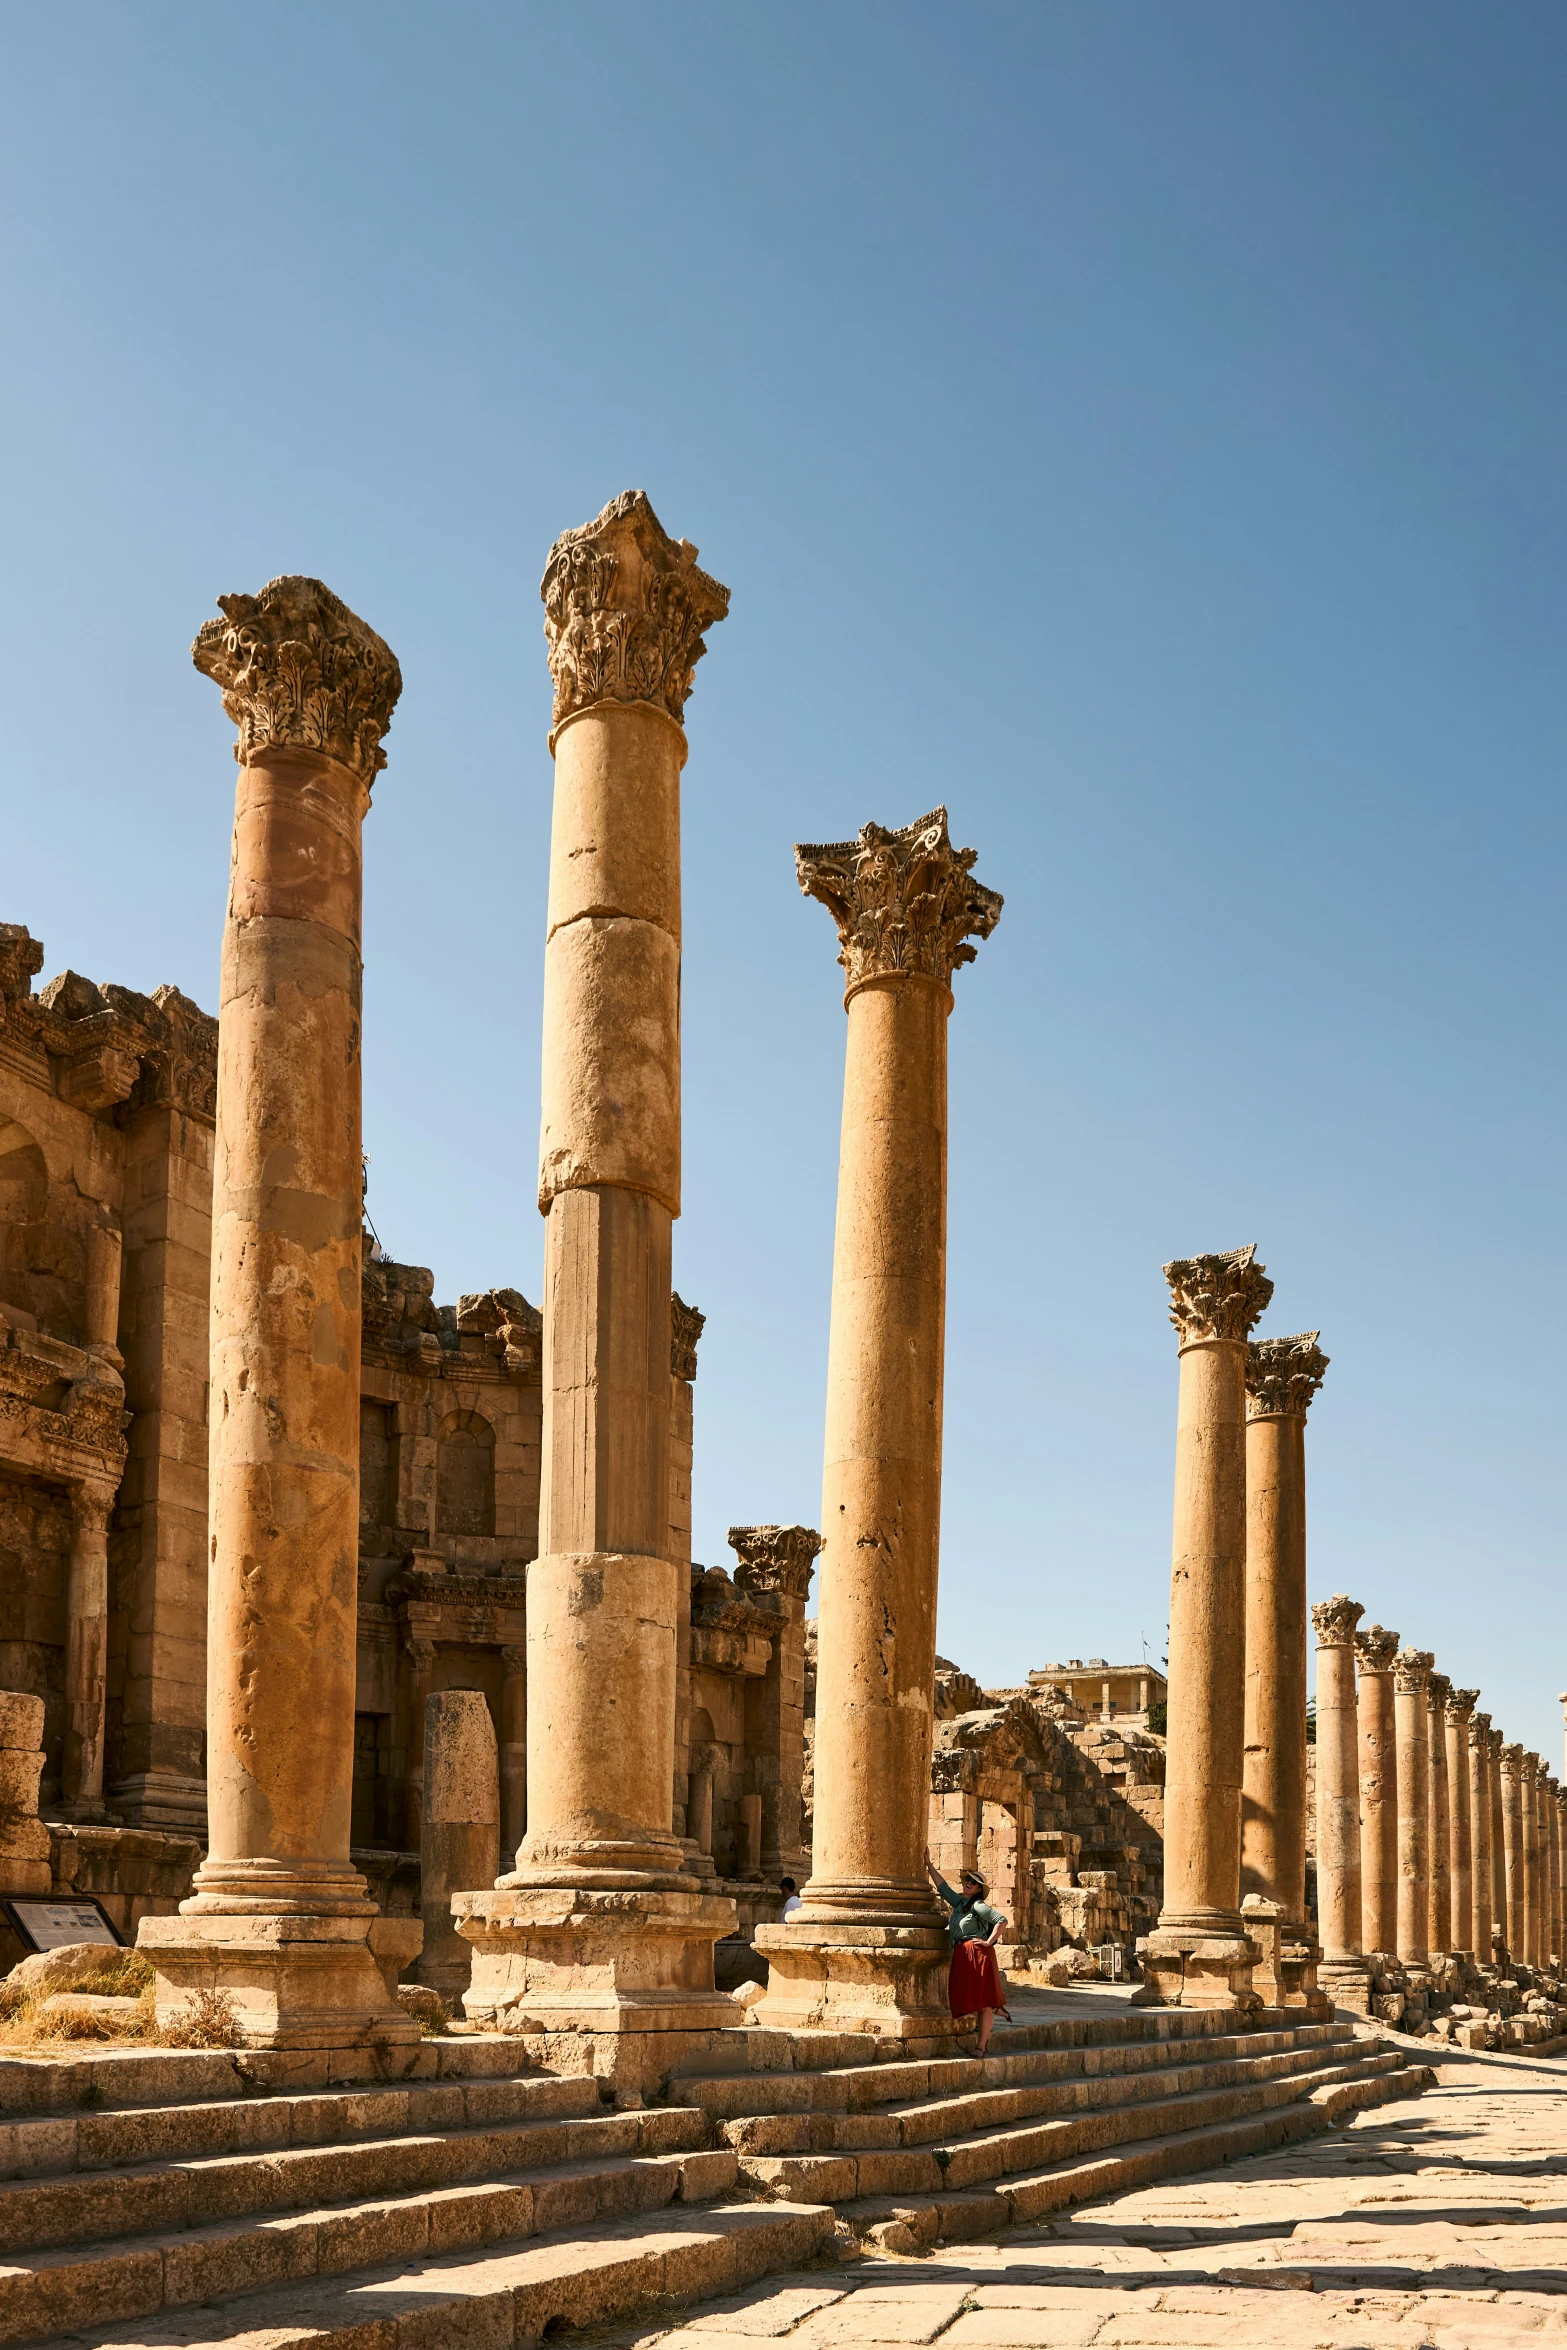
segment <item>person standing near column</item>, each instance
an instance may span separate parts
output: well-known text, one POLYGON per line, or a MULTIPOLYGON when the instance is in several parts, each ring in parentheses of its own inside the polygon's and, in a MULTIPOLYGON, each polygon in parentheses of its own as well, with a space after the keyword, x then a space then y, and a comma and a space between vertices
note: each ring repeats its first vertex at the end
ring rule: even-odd
POLYGON ((1398 1632, 1375 1625, 1357 1630, 1356 1645, 1359 1660, 1358 1717, 1363 1922, 1362 1945, 1369 1957, 1396 1956, 1398 1942, 1399 1808, 1393 1665, 1399 1642, 1398 1632))
POLYGON ((1363 1903, 1354 1630, 1364 1609, 1342 1593, 1311 1608, 1317 1640, 1316 1706, 1317 1804, 1316 1841, 1318 1914, 1323 1952, 1318 1979, 1334 2004, 1368 2015, 1370 1972, 1361 1946, 1363 1903))
POLYGON ((1450 1923, 1450 1809, 1446 1762, 1445 1708, 1453 1686, 1448 1675, 1432 1672, 1428 1678, 1426 1698, 1428 1750, 1428 1952, 1433 1964, 1448 1952, 1450 1923))
POLYGON ((1164 1906, 1147 1952, 1146 1981, 1163 2005, 1254 2006, 1251 1971, 1258 1957, 1240 1915, 1240 1824, 1244 1753, 1246 1517, 1246 1340, 1273 1293, 1253 1244, 1236 1251, 1166 1264, 1180 1363, 1171 1602, 1164 1906))
POLYGON ((460 1894, 452 1906, 475 1953, 467 2013, 507 2029, 589 2036, 577 2054, 630 2094, 664 2078, 690 2035, 736 2022, 734 2004, 714 1989, 713 1943, 734 1926, 733 1904, 696 1888, 673 1825, 679 1565, 671 1558, 672 1226, 681 1208, 681 775, 688 749, 683 716, 706 631, 726 616, 729 592, 698 566, 693 545, 669 537, 642 491, 627 491, 551 547, 541 588, 554 697, 550 743, 555 772, 545 967, 539 1205, 545 1220, 539 1555, 527 1570, 527 1833, 493 1891, 460 1894))
POLYGON ((1469 1787, 1472 1853, 1470 1946, 1477 1965, 1483 1968, 1492 1964, 1492 1883, 1489 1751, 1490 1715, 1474 1711, 1467 1726, 1467 1771, 1469 1787))
POLYGON ((973 877, 975 851, 953 849, 944 808, 896 831, 868 823, 854 841, 796 848, 800 888, 826 905, 838 929, 848 1023, 829 1351, 822 1525, 812 1874, 789 1922, 756 1933, 771 1970, 758 2019, 767 2024, 927 2036, 951 2031, 945 1995, 946 1935, 924 1871, 931 1766, 944 1372, 948 1027, 954 972, 996 928, 1003 900, 973 877))
POLYGON ((1394 1661, 1398 1796, 1398 1956, 1407 1966, 1424 1967, 1428 1955, 1429 1913, 1429 1733, 1427 1718, 1427 1686, 1433 1658, 1430 1652, 1400 1650, 1394 1661))
POLYGON ((1306 1416, 1329 1363, 1312 1331, 1295 1337, 1250 1340, 1246 1356, 1246 1496, 1247 1518, 1244 1753, 1241 1846, 1241 1889, 1280 1906, 1283 1940, 1299 1943, 1308 1936, 1305 1902, 1307 1736, 1306 1416))
POLYGON ((328 2048, 419 2037, 384 1983, 377 1956, 413 1957, 422 1934, 416 1921, 382 1919, 349 1858, 357 1616, 361 1267, 361 831, 402 677, 384 642, 317 579, 284 576, 254 595, 225 596, 192 650, 238 728, 239 775, 222 969, 212 1229, 207 1739, 210 1848, 177 1918, 143 1918, 137 1940, 156 1968, 158 2021, 173 2021, 201 1988, 228 1992, 244 2045, 328 2048))
POLYGON ((1475 1689, 1452 1690, 1443 1712, 1449 1811, 1449 1919, 1446 1938, 1448 1950, 1472 1959, 1473 1947, 1471 1940, 1473 1905, 1471 1814, 1468 1756, 1468 1723, 1480 1693, 1475 1689))

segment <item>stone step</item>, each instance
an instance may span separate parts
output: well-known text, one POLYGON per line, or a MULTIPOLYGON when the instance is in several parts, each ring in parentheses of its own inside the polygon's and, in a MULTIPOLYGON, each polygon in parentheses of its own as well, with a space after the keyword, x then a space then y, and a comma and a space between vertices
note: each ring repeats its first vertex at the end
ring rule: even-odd
POLYGON ((1265 2110, 1142 2137, 1107 2152, 1092 2153, 1005 2178, 976 2191, 869 2196, 837 2205, 838 2220, 856 2239, 893 2254, 923 2250, 938 2242, 961 2242, 996 2233, 1012 2224, 1028 2224, 1065 2207, 1121 2193, 1164 2178, 1209 2170, 1217 2165, 1320 2134, 1348 2119, 1355 2111, 1416 2095, 1436 2082, 1431 2068, 1398 2063, 1399 2050, 1376 2060, 1382 2069, 1338 2083, 1318 2084, 1301 2097, 1265 2110))
POLYGON ((1094 2077, 1167 2067, 1176 2052, 1192 2063, 1232 2061, 1236 2056, 1284 2054, 1295 2048, 1346 2046, 1356 2038, 1353 2025, 1337 2022, 1289 2029, 1170 2036, 1142 2034, 1084 2044, 996 2045, 985 2058, 910 2060, 819 2071, 756 2071, 713 2076, 682 2074, 671 2082, 671 2094, 703 2107, 718 2120, 774 2113, 842 2112, 1025 2085, 1038 2081, 1094 2077))
POLYGON ((74 2304, 61 2296, 36 2333, 72 2335, 74 2350, 320 2350, 325 2340, 339 2336, 350 2350, 422 2350, 457 2341, 467 2350, 509 2350, 513 2343, 537 2342, 549 2327, 613 2323, 651 2308, 731 2293, 774 2271, 806 2265, 832 2250, 835 2222, 830 2208, 743 2204, 641 2216, 483 2249, 405 2256, 343 2277, 305 2270, 301 2281, 244 2291, 211 2307, 164 2301, 167 2248, 149 2247, 141 2269, 118 2280, 113 2295, 99 2295, 84 2271, 74 2304))
POLYGON ((151 2161, 277 2151, 395 2133, 599 2117, 605 2112, 605 2099, 593 2078, 536 2075, 408 2083, 138 2106, 126 2105, 0 2123, 0 2180, 41 2177, 74 2170, 93 2171, 151 2161))
MULTIPOLYGON (((1142 2094, 1112 2103, 1099 2098, 1065 2116, 997 2129, 975 2129, 941 2143, 895 2149, 772 2157, 742 2155, 741 2174, 760 2192, 838 2204, 871 2195, 941 2193, 1042 2167, 1176 2129, 1200 2128, 1298 2101, 1319 2082, 1320 2068, 1308 2062, 1297 2070, 1229 2081, 1204 2078, 1198 2087, 1176 2094, 1158 2088, 1159 2077, 1136 2084, 1142 2094)), ((1341 2079, 1359 2078, 1360 2067, 1353 2062, 1340 2068, 1341 2079)))
POLYGON ((251 2215, 384 2196, 401 2197, 584 2161, 685 2155, 703 2147, 709 2132, 705 2117, 697 2108, 653 2108, 621 2114, 419 2133, 142 2164, 17 2181, 0 2186, 0 2256, 222 2223, 251 2215))
POLYGON ((529 2071, 529 2059, 517 2040, 501 2034, 461 2034, 394 2046, 315 2051, 247 2050, 105 2050, 55 2059, 0 2058, 0 2117, 69 2113, 87 2107, 145 2106, 357 2086, 512 2077, 529 2071))
POLYGON ((1354 2046, 1348 2035, 1340 2042, 1259 2053, 1243 2038, 1217 2044, 1239 2052, 1225 2057, 1196 2057, 1175 2065, 1168 2060, 1180 2051, 1166 2048, 1134 2051, 1151 2062, 1124 2070, 1109 2067, 1000 2088, 981 2088, 956 2097, 932 2097, 859 2111, 768 2114, 723 2119, 718 2126, 721 2137, 746 2155, 874 2151, 953 2141, 970 2132, 1007 2127, 1043 2116, 1074 2112, 1332 2066, 1354 2046))

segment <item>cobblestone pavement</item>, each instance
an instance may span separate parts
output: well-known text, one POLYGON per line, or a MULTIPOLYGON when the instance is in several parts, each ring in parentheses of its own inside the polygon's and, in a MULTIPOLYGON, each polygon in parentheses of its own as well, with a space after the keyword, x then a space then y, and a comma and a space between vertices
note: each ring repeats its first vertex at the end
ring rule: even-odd
POLYGON ((1247 2344, 1251 2350, 1491 2350, 1567 2339, 1567 2063, 1476 2056, 1444 2060, 1435 2092, 1377 2110, 1323 2139, 1085 2207, 993 2244, 957 2247, 914 2261, 869 2260, 766 2281, 741 2296, 682 2312, 677 2325, 620 2329, 607 2340, 624 2350, 757 2350, 764 2340, 815 2350, 861 2345, 940 2345, 947 2350, 1054 2350, 1056 2346, 1179 2345, 1188 2350, 1247 2344))

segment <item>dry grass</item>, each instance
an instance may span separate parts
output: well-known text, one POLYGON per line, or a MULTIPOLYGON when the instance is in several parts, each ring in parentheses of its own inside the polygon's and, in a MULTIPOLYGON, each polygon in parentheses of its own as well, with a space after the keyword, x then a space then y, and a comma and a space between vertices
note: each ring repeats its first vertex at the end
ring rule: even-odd
POLYGON ((103 1965, 69 1986, 70 1993, 136 1999, 137 2013, 109 2018, 42 2012, 51 1993, 11 1990, 0 1980, 0 2055, 60 2057, 63 2043, 86 2042, 105 2048, 228 2048, 238 2045, 237 2021, 228 1993, 215 1990, 196 1992, 178 2020, 160 2027, 155 2015, 153 1967, 139 1951, 126 1948, 106 1951, 103 1965))

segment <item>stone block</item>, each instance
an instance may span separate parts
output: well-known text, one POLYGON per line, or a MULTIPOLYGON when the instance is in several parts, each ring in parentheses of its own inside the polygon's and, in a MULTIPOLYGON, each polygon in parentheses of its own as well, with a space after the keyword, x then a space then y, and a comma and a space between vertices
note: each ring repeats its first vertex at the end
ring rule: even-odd
POLYGON ((6 1690, 0 1692, 0 1751, 30 1754, 43 1747, 45 1705, 42 1697, 6 1690))

